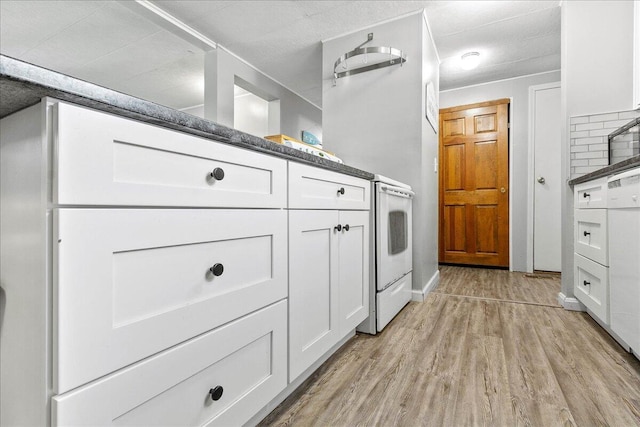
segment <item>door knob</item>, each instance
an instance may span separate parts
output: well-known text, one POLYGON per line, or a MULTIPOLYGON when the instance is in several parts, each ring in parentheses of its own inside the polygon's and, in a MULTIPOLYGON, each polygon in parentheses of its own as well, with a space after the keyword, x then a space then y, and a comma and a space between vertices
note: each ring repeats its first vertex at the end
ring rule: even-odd
POLYGON ((500 190, 500 192, 504 194, 506 191, 505 187, 501 187, 500 190))
POLYGON ((544 184, 546 181, 544 177, 541 176, 537 178, 537 182, 541 184, 544 184))

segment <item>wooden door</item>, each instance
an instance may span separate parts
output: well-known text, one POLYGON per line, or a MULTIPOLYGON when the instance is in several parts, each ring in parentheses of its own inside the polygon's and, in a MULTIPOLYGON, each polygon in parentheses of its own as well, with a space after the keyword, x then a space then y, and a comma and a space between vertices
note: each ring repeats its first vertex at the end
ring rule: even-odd
POLYGON ((509 194, 508 147, 508 98, 476 104, 440 109, 440 166, 439 207, 440 219, 439 254, 440 262, 448 263, 505 267, 509 267, 509 194))

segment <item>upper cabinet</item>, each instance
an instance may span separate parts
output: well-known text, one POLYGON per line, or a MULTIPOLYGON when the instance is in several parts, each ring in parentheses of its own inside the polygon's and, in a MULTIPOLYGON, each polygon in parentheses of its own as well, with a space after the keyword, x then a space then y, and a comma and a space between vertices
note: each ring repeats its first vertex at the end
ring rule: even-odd
POLYGON ((633 53, 634 57, 633 82, 633 109, 640 109, 640 2, 634 0, 634 42, 633 47, 634 51, 633 53))

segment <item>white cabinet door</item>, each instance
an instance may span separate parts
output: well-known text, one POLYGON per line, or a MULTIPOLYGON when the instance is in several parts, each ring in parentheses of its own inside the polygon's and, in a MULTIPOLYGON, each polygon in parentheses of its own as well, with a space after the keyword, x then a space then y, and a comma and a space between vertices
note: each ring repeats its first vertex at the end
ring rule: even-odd
POLYGON ((339 223, 339 211, 316 210, 318 211, 289 211, 289 314, 290 360, 289 381, 291 382, 309 367, 339 341, 338 282, 338 232, 335 228, 339 223))
POLYGON ((340 322, 340 336, 344 337, 369 315, 369 211, 341 211, 339 215, 342 228, 339 237, 339 286, 340 322))
POLYGON ((286 387, 287 347, 286 301, 281 301, 172 348, 89 384, 52 399, 52 426, 197 426, 204 425, 241 426, 286 387))
POLYGON ((54 392, 65 392, 281 299, 287 297, 287 215, 281 210, 153 209, 59 209, 54 211, 54 314, 54 392))

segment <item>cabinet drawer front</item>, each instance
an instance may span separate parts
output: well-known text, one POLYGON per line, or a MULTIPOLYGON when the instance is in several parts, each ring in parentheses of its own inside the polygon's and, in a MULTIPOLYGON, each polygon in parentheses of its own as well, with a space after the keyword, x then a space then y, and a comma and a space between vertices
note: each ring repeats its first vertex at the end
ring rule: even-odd
POLYGON ((287 363, 287 324, 286 301, 281 302, 247 316, 71 392, 54 397, 52 401, 52 424, 60 426, 90 425, 97 426, 159 426, 242 425, 286 387, 287 363), (214 402, 209 391, 217 386, 222 386, 222 396, 214 402))
POLYGON ((281 299, 287 297, 287 218, 284 210, 177 210, 59 209, 54 212, 55 234, 54 264, 58 267, 53 281, 58 310, 54 314, 54 391, 62 393, 281 299))
POLYGON ((366 180, 301 164, 289 161, 289 207, 297 209, 337 209, 370 210, 370 182, 366 180))
POLYGON ((575 252, 606 266, 608 265, 607 222, 607 209, 582 209, 575 211, 575 252))
POLYGON ((286 161, 284 160, 171 130, 59 102, 55 130, 57 165, 54 177, 54 202, 61 204, 84 205, 250 207, 286 207, 286 161), (223 179, 216 179, 210 175, 216 168, 218 177, 223 179))
POLYGON ((607 178, 606 177, 579 184, 574 187, 574 208, 578 209, 591 208, 606 208, 606 203, 607 197, 606 193, 607 189, 607 178))
POLYGON ((609 308, 608 297, 609 293, 608 274, 608 268, 597 263, 580 255, 575 254, 574 259, 574 291, 576 298, 582 302, 591 312, 607 325, 609 324, 609 308))

